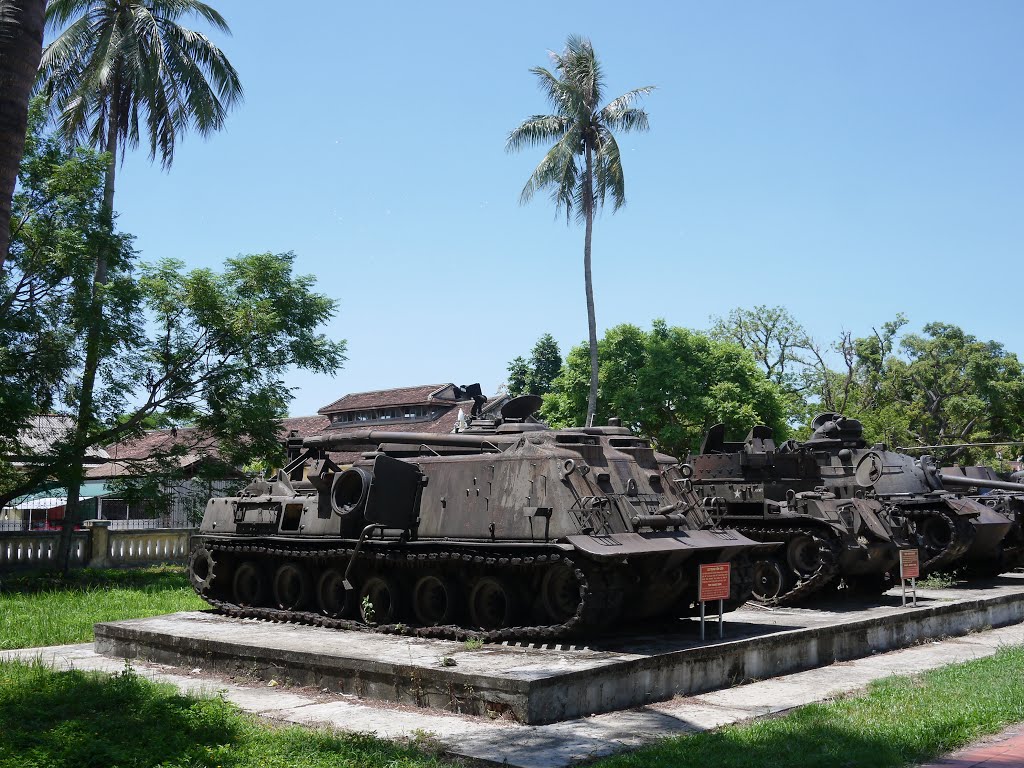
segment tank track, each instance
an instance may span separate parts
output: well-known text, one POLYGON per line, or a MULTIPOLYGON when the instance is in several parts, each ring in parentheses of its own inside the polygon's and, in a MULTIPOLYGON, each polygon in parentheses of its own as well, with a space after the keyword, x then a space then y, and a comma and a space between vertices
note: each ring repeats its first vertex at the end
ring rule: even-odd
POLYGON ((950 511, 924 508, 916 508, 908 507, 902 509, 902 514, 909 520, 915 523, 931 518, 941 519, 949 528, 950 536, 949 544, 935 555, 921 563, 921 569, 923 576, 952 565, 967 552, 974 538, 974 529, 969 519, 950 511))
MULTIPOLYGON (((475 639, 491 643, 526 640, 541 642, 550 642, 572 636, 575 630, 587 625, 617 598, 621 603, 621 594, 599 573, 590 573, 562 553, 548 553, 530 557, 510 557, 506 554, 452 551, 428 552, 379 551, 359 551, 357 562, 368 564, 377 561, 388 561, 388 567, 413 568, 427 564, 459 563, 463 565, 487 566, 489 573, 524 573, 553 565, 572 568, 579 584, 580 602, 574 615, 561 624, 534 626, 515 626, 489 630, 479 630, 456 625, 430 626, 412 626, 402 623, 372 625, 353 619, 329 617, 316 612, 241 605, 197 591, 203 599, 223 613, 236 618, 253 618, 281 622, 427 638, 460 640, 475 639)), ((242 556, 248 559, 264 558, 293 559, 309 562, 318 560, 344 568, 353 552, 354 547, 332 546, 295 548, 221 542, 205 542, 206 547, 214 557, 219 553, 242 556)))
POLYGON ((768 542, 781 542, 786 548, 792 540, 801 536, 809 536, 818 546, 818 566, 815 572, 803 578, 798 578, 793 587, 775 598, 764 600, 753 598, 759 604, 769 606, 789 606, 801 602, 811 595, 825 589, 839 577, 838 557, 840 550, 840 543, 835 535, 827 533, 824 529, 816 527, 804 528, 782 528, 730 525, 742 534, 757 541, 768 542))

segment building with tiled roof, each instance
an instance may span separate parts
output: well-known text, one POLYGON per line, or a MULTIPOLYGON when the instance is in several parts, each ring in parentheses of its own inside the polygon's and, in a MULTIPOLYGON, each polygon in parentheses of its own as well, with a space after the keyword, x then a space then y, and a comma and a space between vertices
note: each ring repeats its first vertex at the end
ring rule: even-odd
MULTIPOLYGON (((349 394, 320 409, 319 413, 329 419, 328 431, 335 435, 339 430, 371 429, 381 431, 408 431, 440 434, 452 432, 461 414, 468 417, 476 404, 467 387, 448 383, 444 384, 423 385, 349 394)), ((481 413, 488 413, 496 410, 508 399, 506 394, 486 399, 481 404, 481 413)), ((360 451, 347 452, 331 452, 331 458, 341 464, 350 463, 360 456, 360 451)))

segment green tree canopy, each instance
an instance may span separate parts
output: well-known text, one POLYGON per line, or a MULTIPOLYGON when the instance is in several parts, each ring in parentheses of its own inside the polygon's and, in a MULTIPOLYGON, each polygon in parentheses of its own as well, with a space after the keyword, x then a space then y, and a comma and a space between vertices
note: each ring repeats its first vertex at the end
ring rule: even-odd
MULTIPOLYGON (((102 182, 106 159, 90 150, 66 151, 61 143, 42 132, 46 120, 44 104, 37 98, 30 109, 29 130, 19 174, 19 189, 13 200, 13 221, 9 260, 0 278, 0 454, 20 453, 15 439, 33 416, 61 406, 60 391, 69 372, 74 370, 82 342, 78 336, 85 318, 82 297, 92 277, 92 258, 97 247, 109 247, 114 255, 113 270, 117 275, 131 258, 130 238, 112 233, 101 222, 102 182)), ((134 304, 129 300, 129 307, 119 307, 120 311, 134 312, 134 304)), ((114 297, 127 298, 122 292, 114 297)))
MULTIPOLYGON (((659 449, 679 457, 697 449, 707 428, 722 421, 731 432, 745 432, 756 424, 766 424, 780 437, 787 435, 784 395, 760 370, 752 355, 735 343, 713 339, 705 334, 669 325, 657 319, 649 332, 628 323, 609 329, 598 344, 602 362, 600 394, 597 414, 601 422, 615 416, 636 433, 651 438, 659 449)), ((544 404, 543 415, 553 426, 579 425, 586 414, 588 349, 582 344, 570 350, 565 364, 544 404)))
MULTIPOLYGON (((936 445, 1024 439, 1024 372, 1017 356, 995 341, 981 341, 955 325, 938 322, 926 324, 920 334, 908 334, 897 340, 896 334, 905 322, 902 317, 884 325, 879 333, 853 341, 856 357, 849 413, 863 420, 868 438, 899 446, 936 445)), ((993 453, 966 449, 954 449, 939 453, 945 459, 965 460, 993 453)))
MULTIPOLYGON (((141 137, 148 139, 152 159, 159 157, 165 169, 171 165, 178 139, 189 129, 207 135, 222 128, 228 109, 243 97, 237 73, 221 50, 203 34, 179 24, 184 15, 197 16, 224 34, 230 30, 219 12, 199 0, 53 0, 47 5, 46 18, 49 28, 63 31, 42 53, 37 86, 46 94, 60 133, 69 145, 79 142, 108 153, 103 192, 103 220, 111 233, 114 227, 114 198, 118 151, 136 147, 141 137)), ((79 377, 78 411, 75 417, 74 452, 84 458, 97 406, 97 382, 107 349, 104 334, 120 320, 107 302, 117 289, 108 285, 118 255, 100 243, 93 255, 93 278, 84 327, 85 354, 79 377)), ((80 458, 71 462, 79 471, 68 474, 66 518, 76 518, 82 477, 80 458)), ((66 524, 60 543, 66 558, 70 535, 66 524)))
POLYGON ((508 393, 513 397, 526 394, 543 395, 551 391, 552 383, 559 374, 562 366, 562 358, 558 344, 551 334, 547 333, 540 337, 532 349, 529 361, 518 355, 508 366, 508 393))
POLYGON ((257 458, 272 460, 279 455, 278 429, 291 395, 282 378, 289 367, 331 373, 344 363, 345 342, 328 339, 319 329, 335 313, 336 302, 316 292, 314 277, 294 275, 294 254, 260 253, 229 258, 221 271, 187 268, 174 260, 139 266, 129 236, 112 231, 104 213, 103 179, 107 158, 88 149, 69 150, 40 132, 42 114, 38 105, 22 166, 21 190, 15 198, 16 225, 9 263, 0 290, 0 453, 29 455, 33 446, 18 445, 18 430, 33 416, 50 410, 73 415, 83 412, 82 372, 88 362, 90 346, 85 327, 96 327, 96 385, 87 408, 88 418, 44 454, 29 456, 28 469, 15 469, 10 461, 0 461, 0 503, 47 483, 68 484, 68 474, 81 471, 83 451, 90 446, 111 444, 141 435, 155 420, 172 425, 190 424, 194 443, 180 440, 166 452, 215 453, 236 466, 257 458), (96 319, 93 255, 99 247, 109 255, 107 279, 102 288, 105 311, 96 319))

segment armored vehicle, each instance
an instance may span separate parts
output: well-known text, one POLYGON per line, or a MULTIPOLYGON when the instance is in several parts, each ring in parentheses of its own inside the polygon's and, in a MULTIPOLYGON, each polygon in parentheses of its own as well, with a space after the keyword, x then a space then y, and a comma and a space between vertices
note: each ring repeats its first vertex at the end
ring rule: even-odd
POLYGON ((1003 480, 993 468, 986 466, 951 466, 943 468, 940 477, 943 486, 956 489, 978 503, 984 504, 1011 521, 1011 526, 1001 543, 1000 551, 995 555, 982 559, 968 559, 966 565, 971 573, 982 576, 994 576, 1024 565, 1024 486, 1019 482, 1003 480))
POLYGON ((531 419, 540 399, 529 396, 506 403, 499 418, 482 419, 475 408, 462 432, 438 434, 380 430, 327 430, 292 447, 294 458, 273 480, 257 480, 235 496, 209 501, 189 564, 190 581, 202 598, 230 615, 302 622, 340 628, 365 628, 435 637, 548 640, 651 619, 671 619, 695 614, 700 563, 732 562, 732 590, 727 609, 747 600, 752 586, 751 554, 759 545, 735 531, 719 529, 685 483, 678 464, 655 453, 650 444, 618 426, 553 430, 531 419), (332 461, 329 450, 366 451, 346 469, 332 461))
POLYGON ((760 425, 751 430, 744 442, 726 442, 724 424, 709 429, 698 455, 690 457, 693 487, 718 522, 758 541, 782 543, 776 551, 756 557, 754 597, 765 604, 791 605, 823 589, 843 584, 859 592, 883 592, 889 585, 886 574, 898 563, 900 549, 910 546, 905 530, 892 520, 888 509, 879 501, 864 497, 864 489, 853 480, 826 488, 816 452, 791 440, 776 446, 771 429, 760 425))
POLYGON ((946 487, 945 483, 963 485, 956 478, 940 473, 929 455, 916 460, 908 455, 891 451, 883 443, 869 446, 863 438, 863 429, 860 421, 834 413, 823 413, 811 423, 815 433, 802 445, 818 454, 826 486, 832 488, 847 485, 853 479, 872 490, 874 497, 893 505, 898 515, 908 524, 924 554, 921 565, 924 572, 949 569, 965 561, 995 561, 1001 558, 1003 540, 1011 531, 1012 523, 1005 515, 971 498, 957 494, 946 487))

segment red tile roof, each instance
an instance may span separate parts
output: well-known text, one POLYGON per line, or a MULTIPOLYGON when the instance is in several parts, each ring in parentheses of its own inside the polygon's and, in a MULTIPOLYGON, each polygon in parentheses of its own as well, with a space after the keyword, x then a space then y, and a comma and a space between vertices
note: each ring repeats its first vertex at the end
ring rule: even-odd
MULTIPOLYGON (((146 461, 157 451, 167 451, 173 447, 184 448, 188 451, 176 460, 180 467, 185 468, 208 458, 217 458, 220 454, 214 439, 199 432, 195 428, 183 428, 175 430, 151 430, 140 437, 105 446, 110 459, 107 463, 87 468, 86 478, 109 478, 146 473, 146 461)), ((327 416, 316 415, 284 418, 279 435, 283 442, 293 430, 301 437, 318 434, 324 430, 329 423, 327 416)))
POLYGON ((280 434, 283 440, 287 438, 292 431, 295 431, 299 437, 306 437, 312 435, 320 434, 328 425, 330 421, 328 417, 323 415, 314 415, 312 416, 290 417, 283 420, 283 427, 280 434))
MULTIPOLYGON (((319 409, 318 413, 325 414, 342 411, 409 405, 420 405, 430 403, 431 397, 452 384, 446 383, 442 384, 424 385, 348 394, 330 404, 319 409)), ((453 402, 448 399, 444 402, 453 402)))

